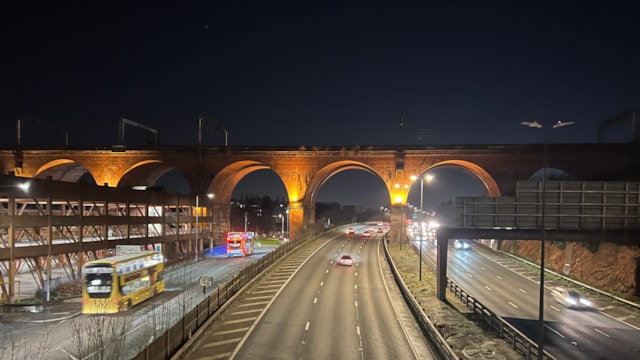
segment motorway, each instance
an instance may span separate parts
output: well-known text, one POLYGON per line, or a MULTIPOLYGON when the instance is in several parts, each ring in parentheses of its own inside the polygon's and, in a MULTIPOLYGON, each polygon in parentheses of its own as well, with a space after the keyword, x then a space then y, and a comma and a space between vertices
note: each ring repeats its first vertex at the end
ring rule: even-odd
MULTIPOLYGON (((507 321, 532 340, 538 342, 539 273, 523 266, 480 245, 475 245, 469 250, 456 250, 449 247, 447 274, 470 294, 492 311, 507 321)), ((548 289, 561 284, 547 277, 545 281, 545 299, 544 310, 545 332, 545 350, 558 359, 640 359, 640 328, 623 320, 633 316, 628 313, 616 319, 610 312, 612 305, 599 299, 591 309, 577 310, 566 308, 554 301, 548 289)), ((423 254, 435 262, 436 249, 426 241, 422 242, 423 254)), ((417 247, 421 242, 414 241, 417 247)))
MULTIPOLYGON (((255 289, 236 313, 250 323, 245 326, 234 325, 233 344, 225 349, 212 349, 216 345, 230 341, 199 340, 186 358, 197 359, 198 349, 206 352, 209 358, 263 359, 268 358, 335 358, 348 359, 433 358, 398 294, 396 288, 388 274, 380 247, 379 234, 368 240, 347 237, 342 233, 333 238, 322 237, 311 242, 304 252, 292 254, 290 262, 281 265, 259 289, 255 289), (351 254, 356 261, 353 267, 338 266, 335 261, 343 254, 351 254), (258 311, 253 306, 259 302, 258 311)), ((249 263, 268 252, 270 248, 261 248, 252 257, 229 259, 223 256, 212 257, 198 263, 173 269, 167 280, 167 291, 157 298, 125 313, 106 317, 83 315, 66 320, 47 322, 31 321, 27 312, 22 321, 0 322, 2 358, 84 359, 109 358, 94 350, 101 344, 91 344, 92 350, 80 349, 77 333, 91 333, 106 328, 119 328, 124 340, 116 358, 131 358, 150 340, 205 297, 200 286, 191 286, 199 276, 212 276, 215 282, 208 293, 249 263)), ((449 250, 448 275, 479 301, 535 341, 537 337, 539 274, 479 245, 470 250, 449 250)), ((613 305, 598 298, 593 309, 582 311, 565 308, 554 302, 548 290, 545 294, 545 350, 558 359, 634 359, 640 356, 640 328, 631 321, 633 314, 612 315, 613 305)), ((424 241, 423 255, 435 261, 435 249, 424 241)), ((557 284, 548 277, 545 282, 547 289, 557 284)))
POLYGON ((321 237, 293 255, 256 288, 230 310, 226 318, 203 335, 184 358, 189 359, 220 359, 224 358, 243 359, 435 359, 401 297, 388 269, 381 246, 381 235, 365 240, 340 234, 331 238, 321 237), (355 261, 353 266, 339 266, 336 261, 344 254, 350 254, 355 261))

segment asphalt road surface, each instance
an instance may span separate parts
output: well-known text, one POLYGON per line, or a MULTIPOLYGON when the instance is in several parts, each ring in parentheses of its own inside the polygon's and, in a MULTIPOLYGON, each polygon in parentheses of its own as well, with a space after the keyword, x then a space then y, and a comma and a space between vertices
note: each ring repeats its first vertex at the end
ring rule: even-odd
MULTIPOLYGON (((456 250, 449 246, 447 274, 470 294, 492 311, 514 326, 532 340, 537 342, 539 323, 539 272, 534 271, 480 245, 475 245, 470 250, 456 250)), ((545 278, 544 315, 545 339, 544 349, 558 359, 640 359, 640 329, 632 324, 623 320, 635 316, 629 313, 614 317, 611 304, 602 299, 594 300, 594 304, 591 308, 578 310, 565 307, 554 300, 550 293, 549 289, 560 284, 549 278, 545 278)), ((428 256, 435 262, 435 248, 424 240, 423 245, 423 256, 428 256)))
POLYGON ((185 359, 320 359, 435 359, 399 293, 397 286, 393 281, 384 258, 379 235, 366 240, 340 234, 336 237, 319 239, 298 254, 298 250, 270 276, 263 281, 232 308, 226 318, 203 335, 185 359), (353 266, 340 266, 336 261, 344 254, 350 254, 354 260, 353 266))

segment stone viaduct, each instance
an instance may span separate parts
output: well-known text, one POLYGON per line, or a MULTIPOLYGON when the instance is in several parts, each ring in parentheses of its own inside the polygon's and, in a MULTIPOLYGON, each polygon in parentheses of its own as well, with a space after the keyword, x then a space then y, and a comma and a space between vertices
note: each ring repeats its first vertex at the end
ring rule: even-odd
MULTIPOLYGON (((482 184, 486 196, 514 195, 516 180, 528 180, 537 170, 543 167, 544 149, 542 144, 505 145, 387 146, 315 147, 162 147, 129 149, 124 147, 102 148, 66 148, 56 149, 16 148, 0 150, 0 165, 4 174, 76 182, 91 175, 97 184, 113 187, 151 186, 165 173, 174 169, 183 174, 194 194, 214 193, 213 216, 229 212, 229 205, 234 188, 243 177, 256 170, 271 169, 282 181, 288 195, 290 214, 290 230, 293 235, 305 225, 315 221, 315 202, 319 189, 333 175, 347 169, 360 169, 380 178, 387 188, 392 209, 392 222, 400 221, 401 208, 405 205, 413 176, 419 176, 432 169, 443 167, 456 168, 474 177, 482 184)), ((547 167, 564 170, 578 180, 624 180, 637 177, 640 153, 640 143, 592 143, 588 144, 547 144, 547 167)), ((400 233, 392 227, 390 241, 400 241, 400 233)))

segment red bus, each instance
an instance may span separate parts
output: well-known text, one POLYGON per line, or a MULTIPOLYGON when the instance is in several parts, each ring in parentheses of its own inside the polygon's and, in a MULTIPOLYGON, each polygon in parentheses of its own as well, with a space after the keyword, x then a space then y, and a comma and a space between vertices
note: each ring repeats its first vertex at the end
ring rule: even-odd
POLYGON ((238 256, 245 256, 253 254, 254 248, 254 232, 229 232, 226 237, 227 251, 227 257, 238 256))

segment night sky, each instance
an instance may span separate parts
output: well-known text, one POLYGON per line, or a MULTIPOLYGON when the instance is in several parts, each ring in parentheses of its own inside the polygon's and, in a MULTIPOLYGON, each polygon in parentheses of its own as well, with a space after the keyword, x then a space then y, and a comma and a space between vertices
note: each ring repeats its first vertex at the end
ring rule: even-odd
MULTIPOLYGON (((507 1, 279 2, 215 1, 185 2, 129 1, 125 2, 48 2, 44 4, 17 2, 4 6, 1 24, 4 67, 0 141, 2 148, 16 144, 16 119, 22 119, 21 143, 25 146, 109 146, 118 143, 118 118, 123 117, 158 130, 158 145, 196 145, 198 115, 227 129, 229 145, 270 146, 514 143, 541 143, 542 133, 519 125, 523 120, 550 124, 559 120, 576 122, 573 126, 549 131, 548 142, 597 142, 598 126, 615 115, 640 109, 640 22, 635 1, 507 1)), ((630 122, 607 128, 604 141, 625 142, 631 139, 630 122)), ((154 140, 141 129, 128 130, 125 144, 131 146, 147 144, 154 140)), ((202 144, 209 146, 225 145, 222 134, 205 128, 202 144)))

